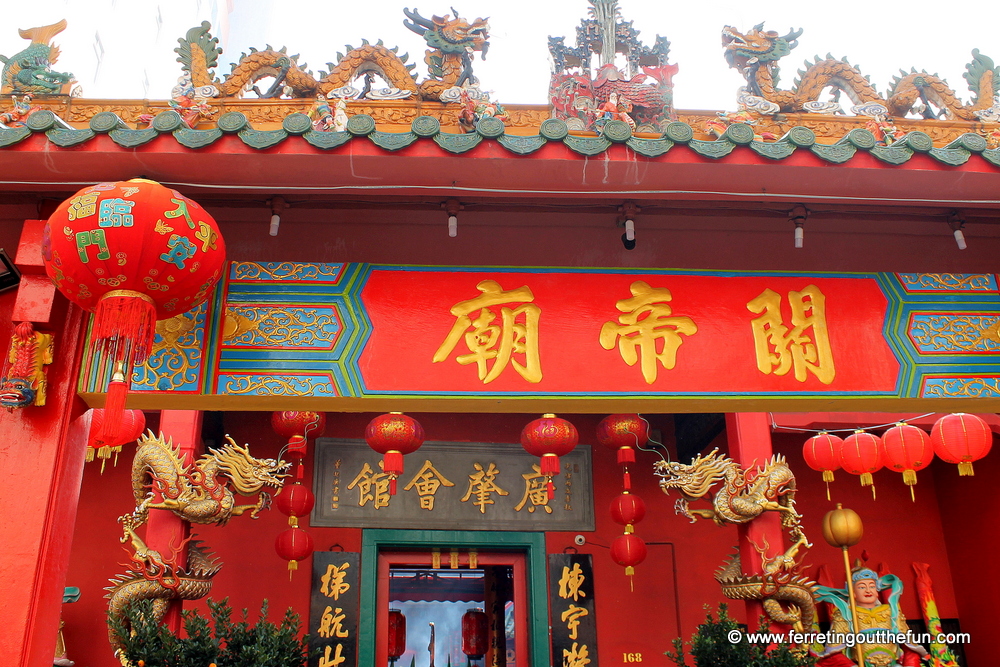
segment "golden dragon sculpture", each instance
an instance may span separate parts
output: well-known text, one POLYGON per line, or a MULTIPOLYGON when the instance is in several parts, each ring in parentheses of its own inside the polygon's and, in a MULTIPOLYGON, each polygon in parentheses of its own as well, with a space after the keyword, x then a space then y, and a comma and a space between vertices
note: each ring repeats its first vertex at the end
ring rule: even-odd
POLYGON ((977 121, 980 115, 994 109, 996 95, 1000 92, 1000 70, 991 58, 981 54, 978 49, 972 50, 973 60, 966 67, 965 78, 974 97, 972 104, 964 104, 944 80, 935 74, 913 70, 895 78, 886 97, 882 97, 858 69, 845 60, 838 60, 829 55, 805 64, 806 69, 798 71, 798 78, 791 89, 778 89, 778 61, 794 49, 803 31, 799 29, 780 36, 777 31, 765 31, 761 23, 744 33, 731 26, 726 26, 722 33, 726 59, 730 66, 740 71, 747 81, 749 93, 776 104, 781 112, 795 112, 809 110, 809 103, 817 103, 821 94, 827 87, 846 93, 855 104, 875 103, 885 106, 890 116, 905 117, 919 102, 924 105, 923 115, 929 118, 941 115, 954 119, 977 121))
POLYGON ((414 64, 407 64, 408 54, 398 55, 398 47, 387 48, 380 39, 376 45, 364 40, 361 47, 347 46, 346 54, 337 53, 337 63, 327 63, 329 73, 322 71, 317 76, 298 63, 298 55, 288 55, 286 48, 276 50, 269 46, 262 50, 252 48, 235 63, 230 74, 220 80, 213 71, 222 52, 207 21, 189 30, 175 50, 189 83, 201 97, 240 97, 254 89, 261 98, 291 97, 309 98, 345 89, 358 77, 365 76, 366 87, 361 96, 369 92, 372 79, 376 74, 387 83, 394 96, 419 95, 422 99, 437 101, 445 90, 473 81, 472 64, 473 52, 485 54, 489 45, 487 20, 478 18, 471 23, 458 16, 424 18, 415 10, 404 9, 406 27, 422 36, 429 47, 424 57, 431 76, 419 85, 413 75, 414 64), (266 91, 256 90, 256 83, 268 77, 275 79, 266 91))
POLYGON ((770 558, 765 557, 768 546, 756 547, 762 558, 764 574, 746 575, 741 572, 738 556, 728 560, 716 575, 725 595, 732 599, 753 599, 763 601, 765 611, 773 621, 808 629, 814 620, 815 608, 812 591, 815 584, 799 575, 796 557, 800 550, 811 546, 801 528, 801 516, 795 508, 796 480, 783 456, 776 455, 755 470, 744 470, 739 464, 715 449, 705 456, 699 455, 689 464, 661 460, 654 465, 654 472, 660 479, 660 487, 666 493, 676 489, 681 495, 674 505, 677 513, 694 521, 708 519, 719 525, 748 523, 769 511, 778 512, 792 544, 783 554, 770 558), (688 503, 699 500, 710 500, 711 509, 692 509, 688 503), (790 605, 787 611, 782 604, 790 605))
POLYGON ((150 509, 165 509, 192 523, 224 525, 233 517, 248 513, 254 518, 269 505, 271 495, 264 489, 281 489, 289 464, 277 459, 258 459, 251 456, 247 447, 238 445, 228 436, 226 445, 203 455, 195 463, 186 464, 181 452, 171 441, 148 431, 138 442, 132 468, 132 485, 136 506, 133 512, 118 518, 123 528, 122 543, 129 543, 132 549, 130 570, 112 580, 108 588, 109 614, 120 614, 125 605, 136 600, 152 599, 157 620, 165 613, 170 600, 178 599, 191 600, 202 598, 210 592, 213 578, 222 566, 198 542, 188 538, 168 556, 148 547, 135 531, 148 520, 150 509), (253 504, 236 504, 235 493, 246 496, 259 495, 253 504))

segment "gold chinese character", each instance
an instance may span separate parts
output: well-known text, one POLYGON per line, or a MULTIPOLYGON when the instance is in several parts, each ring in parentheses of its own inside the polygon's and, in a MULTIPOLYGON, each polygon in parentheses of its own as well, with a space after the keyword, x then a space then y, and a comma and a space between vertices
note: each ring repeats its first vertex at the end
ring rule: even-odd
POLYGON ((815 285, 809 285, 800 292, 791 291, 787 294, 791 312, 791 329, 784 324, 781 309, 781 296, 769 288, 747 304, 749 311, 760 315, 751 321, 754 339, 758 370, 765 374, 785 375, 793 368, 796 381, 804 382, 807 377, 807 371, 813 373, 823 384, 830 384, 835 378, 835 369, 825 315, 825 297, 815 285))
POLYGON ((542 506, 547 513, 552 514, 552 509, 548 504, 549 498, 547 490, 547 479, 541 474, 539 465, 532 465, 533 473, 525 473, 521 475, 525 482, 525 488, 523 497, 515 507, 515 511, 520 511, 530 499, 531 504, 528 508, 529 513, 533 513, 537 506, 542 506))
POLYGON ((478 472, 469 475, 469 487, 465 495, 461 498, 461 502, 466 502, 475 494, 476 499, 473 503, 480 507, 480 512, 485 514, 485 505, 495 503, 491 496, 494 492, 501 496, 510 495, 495 483, 495 479, 499 472, 494 463, 490 463, 486 471, 480 463, 474 463, 474 467, 478 472))
POLYGON ((321 637, 328 638, 332 637, 345 638, 349 636, 348 631, 342 627, 343 619, 347 617, 343 612, 342 608, 337 607, 336 610, 327 605, 322 615, 319 628, 317 634, 321 637))
POLYGON ((672 316, 672 308, 665 304, 672 299, 671 292, 665 288, 654 288, 644 281, 634 281, 630 287, 633 298, 617 301, 616 308, 625 314, 618 317, 618 324, 605 321, 600 333, 600 343, 605 350, 612 350, 617 342, 620 354, 625 363, 632 367, 638 360, 646 383, 651 384, 657 379, 657 361, 668 371, 675 367, 677 350, 682 343, 681 334, 691 336, 698 331, 697 324, 688 316, 672 316))
POLYGON ((330 655, 332 647, 328 645, 324 647, 324 655, 320 657, 318 667, 337 667, 342 663, 346 661, 346 657, 342 655, 343 645, 338 642, 333 656, 330 655))
POLYGON ((339 596, 350 589, 350 584, 344 581, 346 574, 346 570, 350 567, 350 562, 345 562, 339 566, 328 564, 326 572, 321 577, 321 593, 326 596, 339 600, 339 596))
POLYGON ((574 602, 579 601, 579 597, 586 597, 586 593, 580 590, 586 578, 582 571, 579 563, 574 563, 572 569, 567 566, 563 567, 561 576, 558 582, 559 586, 558 594, 560 598, 567 599, 572 598, 574 602))
POLYGON ((560 619, 566 624, 569 631, 569 639, 578 639, 578 627, 580 623, 580 618, 589 614, 588 609, 570 603, 569 609, 561 613, 560 619))
POLYGON ((441 486, 453 487, 454 483, 445 478, 432 464, 430 460, 425 460, 421 469, 404 488, 405 492, 415 487, 419 497, 420 507, 430 511, 434 509, 435 494, 441 486))
POLYGON ((347 488, 351 490, 357 486, 359 494, 358 506, 363 507, 369 500, 373 501, 373 505, 376 510, 388 506, 391 496, 389 492, 390 481, 387 473, 381 472, 376 474, 369 464, 365 463, 360 473, 347 488))
POLYGON ((496 380, 510 362, 521 377, 534 384, 542 380, 538 343, 538 326, 541 309, 533 303, 534 296, 527 286, 505 292, 495 280, 484 280, 476 286, 483 294, 475 298, 457 303, 449 311, 457 318, 446 339, 434 354, 433 362, 445 362, 463 337, 470 354, 456 356, 456 362, 465 365, 475 363, 478 369, 478 377, 484 384, 496 380), (526 304, 513 309, 506 306, 500 307, 499 326, 497 315, 490 307, 510 303, 526 304), (513 354, 524 355, 524 365, 511 358, 513 354), (470 316, 479 310, 475 320, 470 316))
POLYGON ((578 647, 577 642, 573 642, 571 649, 563 649, 563 659, 562 663, 563 667, 584 667, 591 662, 588 649, 586 645, 582 644, 578 647))
POLYGON ((69 221, 94 215, 97 209, 96 203, 99 195, 95 193, 75 197, 70 200, 70 204, 67 210, 67 216, 69 221))

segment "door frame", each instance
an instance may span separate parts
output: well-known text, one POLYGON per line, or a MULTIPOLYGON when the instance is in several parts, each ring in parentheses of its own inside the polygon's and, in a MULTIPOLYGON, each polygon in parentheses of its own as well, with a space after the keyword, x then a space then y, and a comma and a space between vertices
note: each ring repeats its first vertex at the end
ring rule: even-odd
POLYGON ((364 529, 362 535, 360 610, 358 640, 358 665, 376 665, 376 651, 378 598, 378 556, 381 549, 423 550, 434 548, 476 549, 482 551, 516 551, 524 554, 527 586, 527 617, 529 666, 544 667, 549 664, 547 564, 544 532, 449 531, 425 530, 364 529))

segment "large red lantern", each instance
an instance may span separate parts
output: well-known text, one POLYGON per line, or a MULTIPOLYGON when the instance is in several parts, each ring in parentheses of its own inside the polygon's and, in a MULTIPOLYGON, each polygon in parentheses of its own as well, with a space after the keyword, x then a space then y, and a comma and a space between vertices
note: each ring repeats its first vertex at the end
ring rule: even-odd
POLYGON ((647 549, 644 540, 633 533, 627 533, 618 537, 612 542, 610 550, 611 556, 615 563, 625 568, 625 574, 630 577, 630 588, 632 585, 631 578, 634 574, 634 568, 646 559, 647 549))
POLYGON ((105 409, 94 409, 92 417, 85 458, 85 462, 92 462, 95 457, 101 460, 101 472, 103 473, 106 462, 114 453, 116 457, 123 445, 136 440, 141 436, 146 424, 144 413, 140 410, 124 410, 121 420, 121 425, 117 437, 112 441, 106 441, 100 438, 103 432, 105 420, 105 409))
POLYGON ((404 472, 403 456, 417 450, 422 444, 425 438, 423 429, 419 422, 412 418, 399 412, 392 412, 373 418, 367 427, 365 436, 368 445, 377 452, 383 454, 383 471, 389 475, 391 496, 396 494, 396 478, 404 472))
POLYGON ((313 552, 313 540, 308 532, 296 526, 292 526, 278 535, 275 544, 275 548, 279 556, 288 561, 289 579, 294 571, 298 569, 298 561, 306 560, 313 552))
POLYGON ((225 261, 225 245, 215 221, 194 201, 151 180, 135 179, 124 182, 109 182, 87 187, 62 203, 50 217, 44 229, 42 252, 47 274, 70 301, 95 314, 91 340, 112 372, 105 403, 106 419, 100 440, 107 445, 117 440, 133 367, 145 362, 152 348, 156 321, 180 315, 203 303, 222 273, 225 261))
POLYGON ((883 468, 880 439, 876 436, 860 429, 845 439, 841 451, 841 465, 846 472, 860 476, 861 486, 872 486, 873 499, 875 496, 875 488, 873 483, 872 474, 883 468))
POLYGON ((839 437, 823 431, 808 439, 804 444, 803 455, 806 463, 811 469, 822 472, 823 480, 826 484, 827 501, 830 501, 829 482, 834 481, 834 471, 841 467, 841 452, 844 440, 839 437))
POLYGON ((992 444, 992 432, 988 424, 976 415, 964 413, 955 413, 943 417, 936 422, 932 428, 931 437, 935 453, 943 460, 949 463, 957 463, 960 476, 972 476, 974 472, 972 463, 986 456, 990 451, 992 444))
POLYGON ((530 454, 541 457, 540 472, 546 479, 549 500, 554 499, 554 486, 551 480, 560 473, 560 464, 559 457, 567 454, 573 450, 579 441, 578 432, 572 423, 553 414, 544 414, 541 418, 534 420, 525 426, 521 434, 521 445, 530 454))
POLYGON ((390 609, 388 619, 388 659, 393 664, 405 653, 406 647, 406 618, 399 609, 390 609))
POLYGON ((913 486, 917 483, 916 472, 929 466, 934 457, 930 436, 923 430, 914 426, 901 422, 883 433, 881 440, 883 457, 885 466, 895 471, 903 474, 904 483, 910 487, 911 499, 915 501, 913 486))
POLYGON ((478 660, 483 658, 487 651, 489 643, 488 622, 487 616, 483 610, 477 608, 466 611, 462 618, 462 651, 470 660, 478 660))
POLYGON ((645 505, 641 498, 626 491, 614 499, 611 504, 610 511, 612 517, 615 522, 621 525, 625 526, 625 533, 630 534, 634 532, 633 525, 644 518, 646 511, 645 505))
POLYGON ((635 448, 639 448, 648 442, 649 427, 647 422, 639 414, 614 414, 606 417, 600 422, 597 428, 597 439, 598 443, 617 452, 617 463, 623 467, 623 485, 626 490, 631 489, 631 479, 627 466, 635 462, 635 448))

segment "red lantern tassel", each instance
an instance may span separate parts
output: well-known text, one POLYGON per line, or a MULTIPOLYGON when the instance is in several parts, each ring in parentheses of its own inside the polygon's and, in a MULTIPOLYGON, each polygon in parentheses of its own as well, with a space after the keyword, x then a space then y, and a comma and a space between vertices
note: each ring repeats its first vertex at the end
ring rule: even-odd
POLYGON ((384 454, 383 461, 383 471, 390 475, 390 495, 396 495, 396 478, 404 472, 403 454, 399 451, 395 450, 390 450, 384 454))
POLYGON ((617 461, 619 465, 626 465, 636 462, 635 451, 630 447, 622 447, 617 450, 617 461))
POLYGON ((101 444, 107 446, 119 440, 128 392, 128 385, 120 362, 119 362, 107 390, 104 408, 104 421, 102 430, 98 439, 101 444))
POLYGON ((156 311, 153 302, 147 295, 130 290, 117 290, 109 292, 98 302, 95 312, 93 335, 94 339, 106 357, 116 362, 124 362, 126 366, 130 367, 144 362, 150 353, 155 333, 156 311))
POLYGON ((626 492, 632 489, 631 482, 631 477, 629 472, 626 468, 623 474, 623 487, 626 492))
POLYGON ((543 476, 550 477, 558 476, 560 472, 560 461, 558 456, 554 454, 544 454, 541 458, 540 467, 540 471, 543 476))

